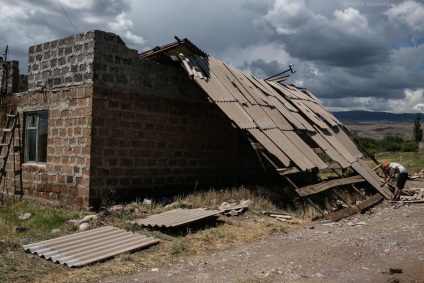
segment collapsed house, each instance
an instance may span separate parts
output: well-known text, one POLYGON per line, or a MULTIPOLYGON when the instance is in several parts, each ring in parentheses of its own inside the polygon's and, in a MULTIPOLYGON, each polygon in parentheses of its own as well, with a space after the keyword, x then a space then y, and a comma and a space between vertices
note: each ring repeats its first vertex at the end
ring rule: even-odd
POLYGON ((306 197, 338 186, 366 182, 373 188, 377 196, 391 197, 391 193, 386 187, 380 188, 380 178, 367 164, 343 125, 307 90, 273 80, 263 80, 246 74, 208 55, 186 39, 181 40, 140 54, 135 50, 128 48, 118 35, 96 30, 30 47, 27 86, 27 90, 22 91, 24 77, 19 75, 18 62, 4 63, 2 107, 5 114, 0 116, 3 128, 1 190, 7 194, 19 194, 82 207, 97 206, 112 189, 118 195, 142 195, 148 193, 170 193, 176 188, 192 189, 198 184, 243 183, 264 177, 264 169, 288 182, 300 196, 306 197), (317 151, 324 153, 344 170, 350 168, 358 174, 350 178, 338 173, 340 178, 299 188, 290 176, 305 172, 315 174, 324 168, 334 169, 321 159, 317 151))

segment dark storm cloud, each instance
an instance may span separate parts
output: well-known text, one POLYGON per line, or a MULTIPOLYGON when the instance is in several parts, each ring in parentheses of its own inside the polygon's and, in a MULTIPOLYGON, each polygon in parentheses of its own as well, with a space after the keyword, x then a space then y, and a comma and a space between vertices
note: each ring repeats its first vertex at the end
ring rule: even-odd
MULTIPOLYGON (((81 32, 97 29, 113 32, 120 35, 129 47, 142 51, 171 42, 174 36, 187 37, 209 54, 229 64, 263 78, 273 75, 286 69, 292 62, 297 73, 291 75, 288 82, 306 87, 323 100, 326 105, 335 109, 373 109, 411 112, 415 109, 422 109, 424 86, 424 2, 420 0, 399 1, 395 0, 328 0, 324 1, 306 0, 221 0, 211 1, 181 0, 177 1, 163 0, 148 1, 144 0, 59 0, 75 27, 81 32)), ((22 74, 26 72, 27 52, 29 46, 72 35, 77 32, 68 21, 56 0, 18 1, 0 0, 0 52, 9 44, 10 58, 20 61, 22 74)))

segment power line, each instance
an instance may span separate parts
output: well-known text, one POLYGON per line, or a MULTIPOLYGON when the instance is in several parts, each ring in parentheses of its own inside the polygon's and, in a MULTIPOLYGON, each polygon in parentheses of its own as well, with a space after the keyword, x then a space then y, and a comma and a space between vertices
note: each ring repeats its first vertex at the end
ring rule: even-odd
POLYGON ((74 25, 69 18, 67 13, 59 1, 60 0, 57 0, 57 2, 60 6, 62 10, 66 16, 69 22, 74 28, 78 33, 80 33, 76 27, 74 25))

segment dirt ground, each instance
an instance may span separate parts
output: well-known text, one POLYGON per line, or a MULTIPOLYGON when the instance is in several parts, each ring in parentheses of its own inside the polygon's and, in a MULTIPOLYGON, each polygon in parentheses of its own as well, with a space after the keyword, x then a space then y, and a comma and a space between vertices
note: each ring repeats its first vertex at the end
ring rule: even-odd
MULTIPOLYGON (((104 278, 98 282, 239 282, 378 282, 424 282, 424 204, 392 204, 387 200, 364 214, 358 214, 333 224, 316 223, 312 226, 287 234, 277 233, 243 246, 207 255, 200 258, 183 258, 179 264, 160 266, 155 268, 134 270, 134 274, 126 276, 104 278)), ((424 188, 424 181, 408 181, 408 186, 424 188)))

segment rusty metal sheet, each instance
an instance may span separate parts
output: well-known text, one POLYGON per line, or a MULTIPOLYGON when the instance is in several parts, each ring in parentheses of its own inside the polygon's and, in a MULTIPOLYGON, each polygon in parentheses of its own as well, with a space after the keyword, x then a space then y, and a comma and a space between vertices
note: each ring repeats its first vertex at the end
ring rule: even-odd
POLYGON ((290 166, 290 160, 284 152, 267 136, 260 130, 258 129, 248 129, 248 131, 266 150, 277 158, 283 165, 287 167, 290 166))
MULTIPOLYGON (((292 114, 277 98, 273 96, 274 97, 269 97, 268 99, 271 105, 275 106, 278 111, 297 129, 301 130, 305 130, 306 128, 303 124, 296 119, 292 114)), ((312 131, 316 131, 311 127, 312 131)))
POLYGON ((361 152, 359 151, 354 143, 343 130, 339 127, 333 127, 329 129, 330 133, 337 137, 337 138, 351 153, 354 157, 358 158, 362 158, 363 156, 361 152))
POLYGON ((277 128, 277 126, 273 121, 261 107, 260 105, 243 105, 242 107, 248 114, 258 126, 260 128, 264 130, 266 129, 270 129, 277 128))
POLYGON ((164 228, 177 227, 209 218, 216 217, 220 214, 220 210, 208 210, 201 208, 195 209, 176 209, 153 215, 146 218, 134 220, 132 223, 145 227, 160 228, 164 228))
POLYGON ((257 126, 252 119, 243 108, 241 105, 236 102, 215 102, 218 106, 235 124, 242 129, 256 128, 257 126))
POLYGON ((294 129, 293 128, 280 112, 275 108, 274 107, 262 106, 262 108, 268 115, 277 126, 280 130, 284 130, 287 131, 287 130, 291 131, 294 129))
POLYGON ((314 132, 309 132, 308 130, 308 134, 318 145, 330 158, 339 163, 342 168, 347 168, 351 166, 351 163, 349 162, 336 150, 334 148, 320 133, 314 132))
POLYGON ((299 150, 281 130, 277 129, 272 129, 264 131, 264 132, 268 137, 276 143, 276 144, 290 159, 295 164, 303 171, 311 169, 316 167, 313 162, 310 161, 308 157, 299 150))
POLYGON ((310 161, 317 167, 320 169, 324 169, 328 167, 326 163, 321 160, 318 156, 297 134, 292 131, 287 131, 283 133, 289 138, 289 139, 303 154, 307 156, 310 161))
POLYGON ((352 163, 352 168, 366 180, 372 186, 378 191, 385 197, 389 199, 392 198, 393 195, 387 187, 387 185, 383 187, 380 187, 381 182, 380 181, 375 179, 376 173, 371 170, 368 166, 364 166, 364 168, 357 160, 356 162, 352 163))
POLYGON ((32 244, 24 245, 23 249, 46 259, 71 267, 76 267, 86 265, 86 264, 110 258, 118 254, 150 246, 159 243, 158 239, 135 233, 129 232, 111 226, 108 226, 74 234, 32 244))

